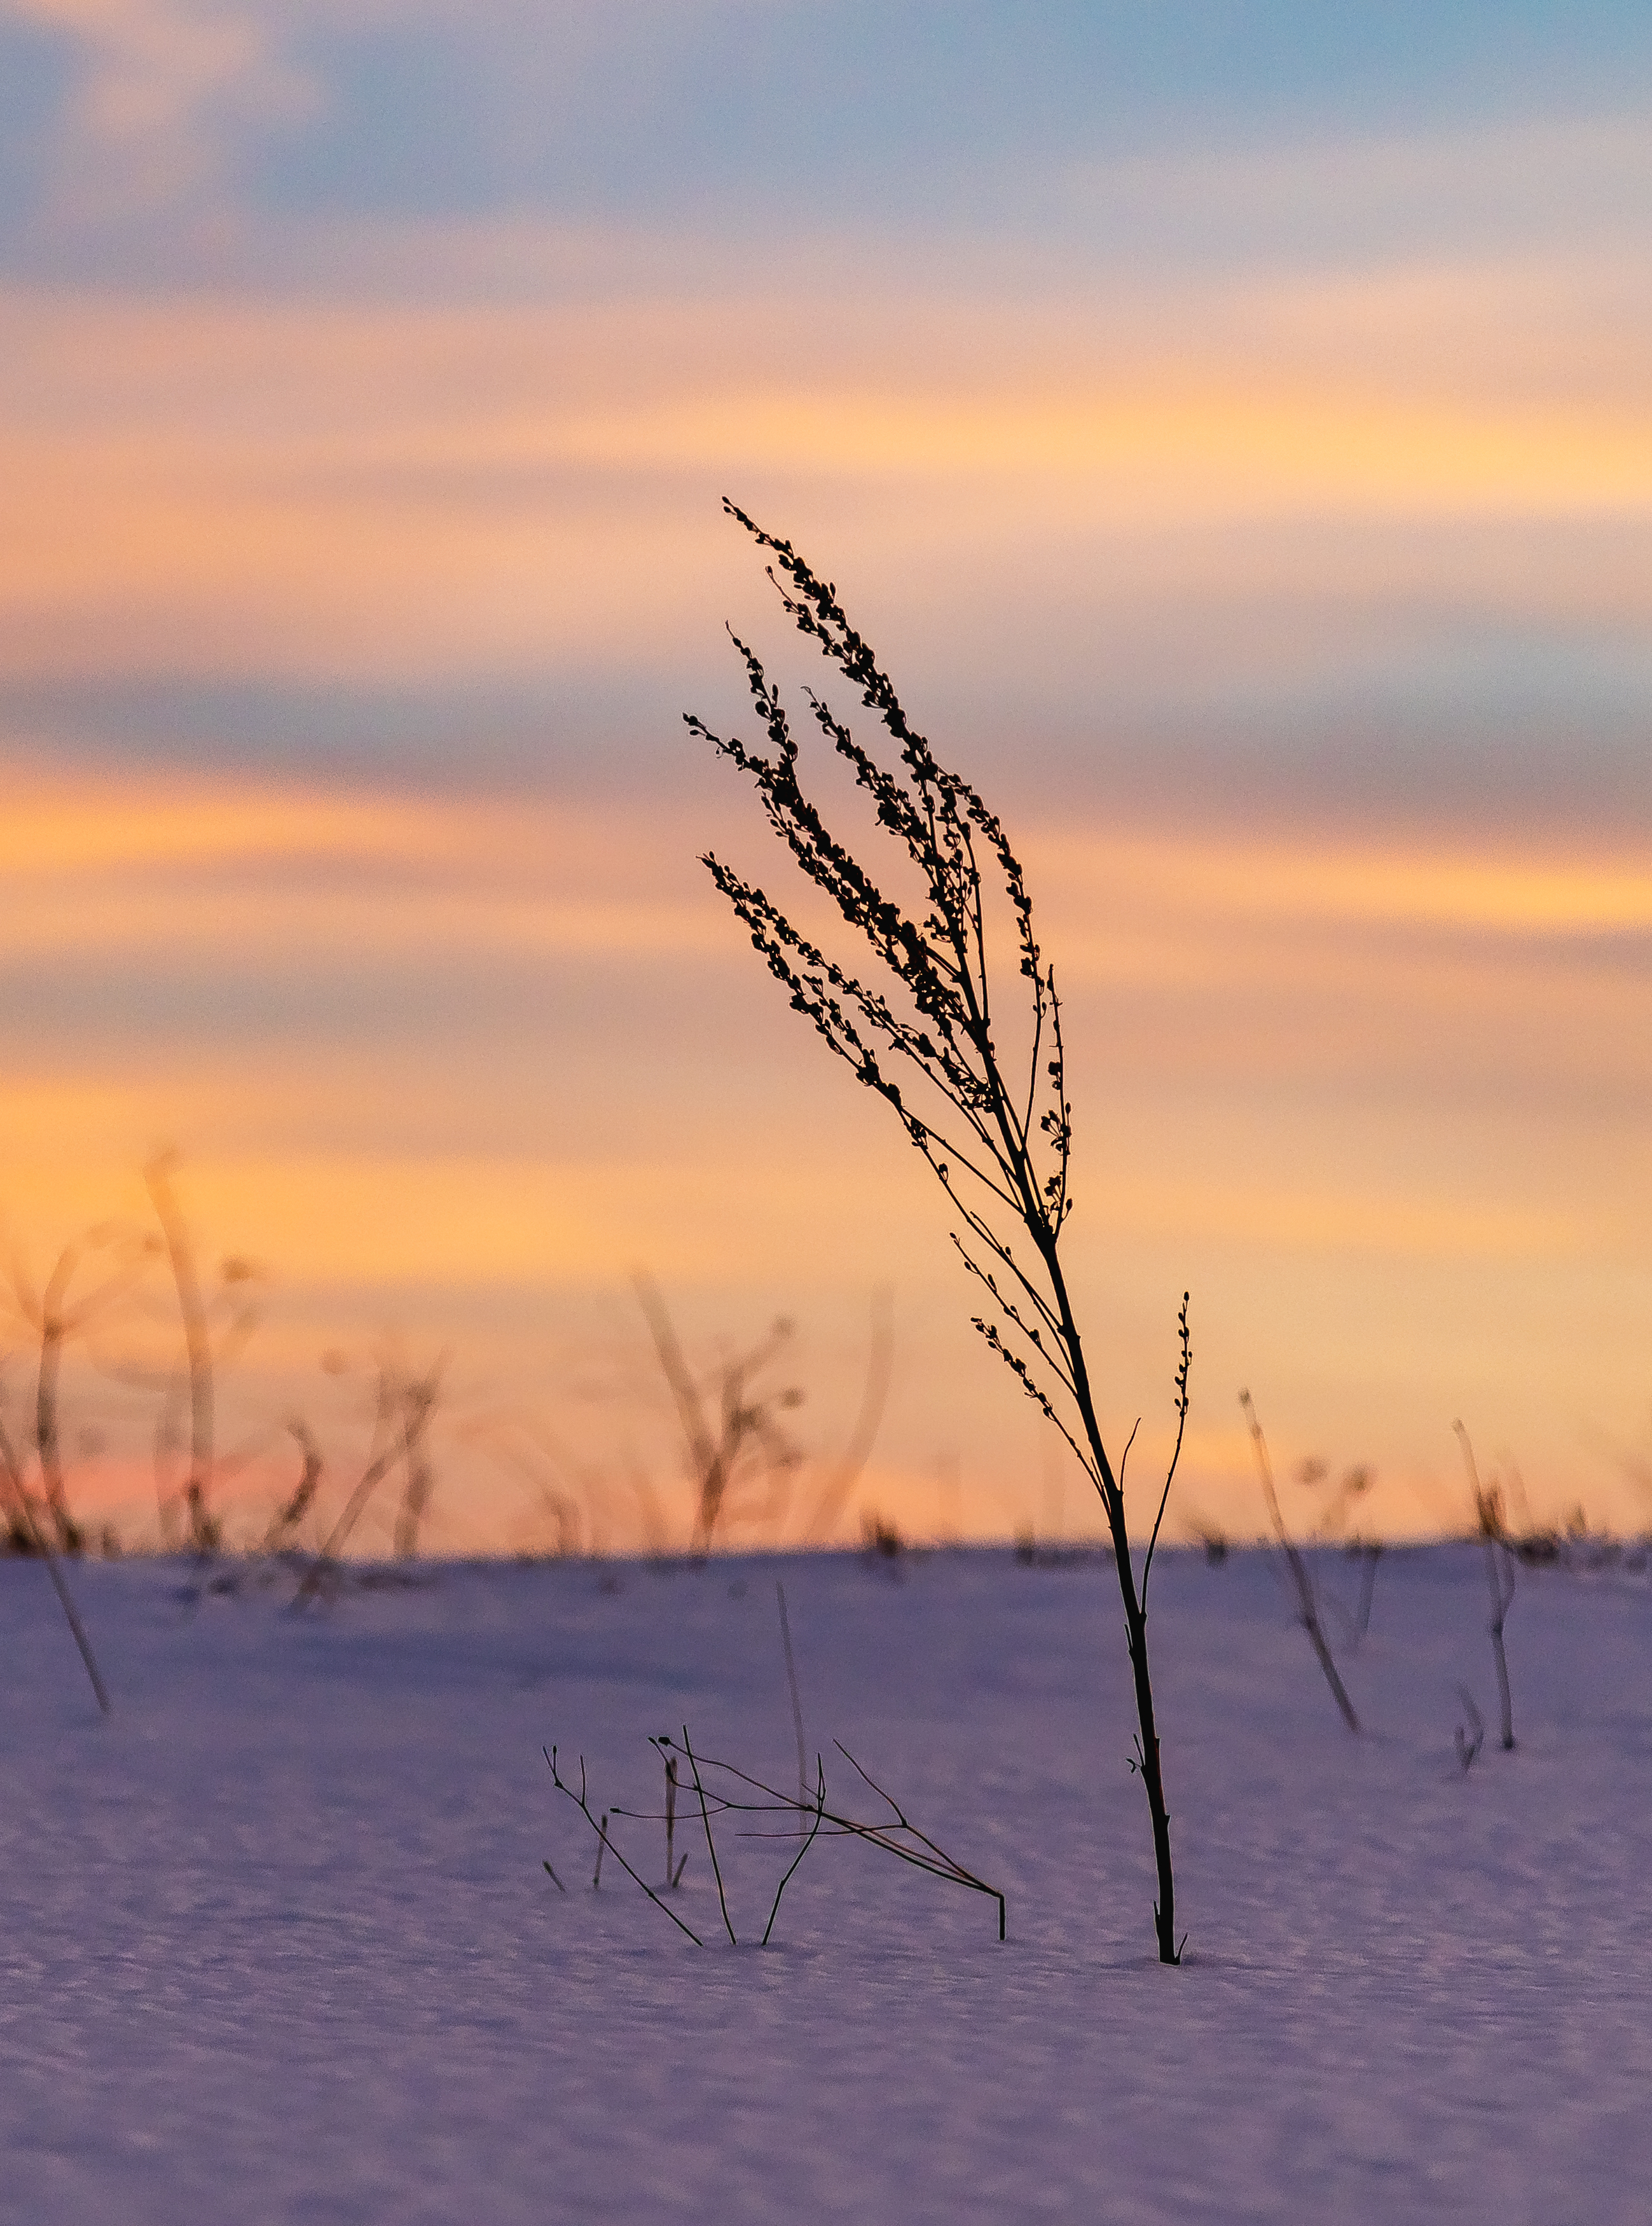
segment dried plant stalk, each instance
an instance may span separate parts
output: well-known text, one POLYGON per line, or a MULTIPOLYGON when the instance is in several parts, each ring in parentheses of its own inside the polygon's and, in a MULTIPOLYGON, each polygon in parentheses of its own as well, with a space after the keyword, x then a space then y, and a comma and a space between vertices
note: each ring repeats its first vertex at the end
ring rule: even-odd
POLYGON ((81 1618, 49 1536, 39 1522, 9 1434, 0 1422, 0 1477, 12 1504, 14 1530, 22 1537, 28 1548, 43 1560, 102 1713, 106 1718, 111 1712, 111 1701, 81 1618))
POLYGON ((1287 1560, 1298 1600, 1299 1619, 1308 1637, 1330 1689, 1350 1733, 1359 1734, 1360 1721, 1340 1676, 1324 1632, 1312 1580, 1300 1553, 1289 1536, 1280 1506, 1266 1442, 1249 1390, 1240 1394, 1241 1406, 1245 1412, 1260 1472, 1264 1496, 1278 1542, 1287 1560))
POLYGON ((1512 1700, 1504 1642, 1506 1617, 1514 1598, 1516 1580, 1514 1556, 1509 1547, 1503 1522, 1502 1490, 1496 1484, 1483 1490, 1468 1434, 1460 1420, 1453 1423, 1464 1456, 1473 1498, 1478 1531, 1482 1540, 1490 1608, 1488 1629, 1492 1644, 1499 1695, 1502 1749, 1511 1752, 1515 1745, 1512 1720, 1512 1700))
POLYGON ((857 1078, 890 1106, 959 1217, 953 1240, 987 1301, 974 1326, 1063 1437, 1102 1501, 1113 1546, 1138 1719, 1138 1765, 1147 1797, 1159 1891, 1153 1918, 1160 1960, 1179 1962, 1170 1835, 1147 1649, 1147 1584, 1185 1421, 1188 1347, 1184 1296, 1176 1447, 1139 1577, 1128 1531, 1121 1461, 1116 1472, 1103 1440, 1090 1369, 1065 1274, 1060 1240, 1074 1205, 1069 1181, 1072 1135, 1059 996, 1036 938, 1024 871, 999 821, 973 787, 939 762, 836 595, 794 550, 727 501, 724 508, 772 558, 768 569, 787 614, 880 722, 896 760, 887 767, 812 690, 807 696, 814 722, 870 806, 894 872, 919 893, 907 906, 830 830, 801 779, 799 750, 779 695, 754 652, 733 634, 769 751, 719 735, 692 715, 686 723, 752 780, 772 829, 802 874, 818 890, 877 970, 869 982, 816 944, 764 891, 709 854, 703 862, 791 1002, 857 1078), (1008 946, 1021 1001, 1020 1052, 1002 1049, 998 972, 988 958, 1001 935, 1008 946))
MULTIPOLYGON (((801 1845, 778 1881, 759 1945, 769 1943, 783 1895, 803 1859, 819 1836, 855 1838, 932 1876, 984 1895, 997 1904, 1000 1941, 1007 1937, 1007 1905, 1004 1894, 963 1866, 912 1824, 893 1797, 877 1783, 841 1742, 833 1742, 862 1781, 888 1808, 891 1816, 880 1822, 857 1819, 827 1807, 823 1760, 816 1756, 816 1791, 796 1796, 780 1791, 728 1761, 695 1753, 685 1725, 681 1743, 664 1734, 650 1741, 667 1762, 667 1823, 673 1816, 677 1758, 687 1761, 700 1805, 725 1928, 731 1945, 739 1945, 716 1850, 712 1816, 785 1820, 779 1828, 747 1828, 746 1836, 799 1838, 801 1845)), ((697 1946, 705 1944, 686 1923, 675 1914, 627 1860, 609 1830, 613 1819, 658 1822, 658 1814, 613 1808, 597 1816, 591 1809, 582 1756, 577 1790, 561 1776, 556 1746, 544 1750, 556 1789, 575 1803, 599 1839, 598 1875, 604 1851, 610 1852, 645 1893, 697 1946)), ((560 1886, 556 1873, 547 1860, 544 1867, 560 1886)))

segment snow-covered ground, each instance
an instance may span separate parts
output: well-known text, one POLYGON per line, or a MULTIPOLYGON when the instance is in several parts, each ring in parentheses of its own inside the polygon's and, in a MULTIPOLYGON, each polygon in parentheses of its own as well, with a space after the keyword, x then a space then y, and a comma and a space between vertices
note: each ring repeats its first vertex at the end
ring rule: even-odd
MULTIPOLYGON (((74 1572, 117 1706, 101 1722, 41 1568, 1 1564, 0 2214, 36 2226, 256 2226, 256 2222, 991 2220, 1631 2222, 1652 2212, 1652 1588, 1637 1573, 1524 1572, 1508 1627, 1519 1750, 1500 1753, 1479 1555, 1444 1547, 1385 1557, 1369 1638, 1342 1657, 1369 1735, 1344 1732, 1268 1558, 1161 1555, 1151 1621, 1188 1952, 1179 1970, 1153 1961, 1146 1803, 1125 1763, 1132 1729, 1112 1574, 1103 1565, 1031 1568, 984 1550, 873 1567, 848 1557, 645 1566, 445 1567, 423 1589, 358 1591, 300 1620, 281 1592, 186 1604, 181 1565, 130 1563, 74 1572), (850 1841, 816 1842, 787 1892, 772 1948, 728 1947, 696 1816, 678 1907, 710 1944, 696 1949, 611 1864, 594 1894, 590 1831, 551 1786, 541 1743, 585 1754, 600 1804, 656 1805, 661 1773, 647 1735, 679 1730, 785 1783, 797 1770, 773 1587, 785 1578, 810 1743, 826 1751, 829 1797, 869 1803, 828 1741, 840 1736, 936 1838, 1009 1896, 1006 1945, 992 1904, 850 1841), (1466 1777, 1452 1748, 1465 1681, 1493 1729, 1466 1777)), ((757 1937, 780 1854, 721 1833, 736 1930, 757 1937)), ((620 1843, 656 1878, 660 1829, 632 1824, 620 1843)), ((1325 1559, 1324 1588, 1351 1601, 1353 1568, 1325 1559)))

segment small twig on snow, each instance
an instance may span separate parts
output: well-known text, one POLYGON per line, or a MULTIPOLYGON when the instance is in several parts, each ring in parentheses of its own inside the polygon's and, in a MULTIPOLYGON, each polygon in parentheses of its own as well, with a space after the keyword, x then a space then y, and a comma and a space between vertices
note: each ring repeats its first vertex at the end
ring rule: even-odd
POLYGON ((1463 1772, 1466 1775, 1483 1747, 1485 1733, 1484 1723, 1471 1695, 1465 1685, 1458 1684, 1458 1692, 1469 1717, 1471 1731, 1466 1736, 1463 1725, 1454 1726, 1454 1739, 1457 1754, 1463 1772))
POLYGON ((553 1778, 553 1784, 578 1807, 594 1830, 610 1846, 616 1860, 652 1902, 698 1947, 704 1944, 689 1925, 668 1907, 631 1866, 618 1846, 613 1844, 591 1812, 587 1794, 585 1766, 582 1755, 580 1761, 581 1784, 577 1793, 559 1774, 556 1746, 543 1751, 553 1778))
POLYGON ((785 1667, 791 1698, 797 1752, 799 1799, 804 1802, 807 1797, 804 1731, 794 1657, 789 1626, 786 1601, 783 1583, 777 1580, 776 1587, 785 1667))

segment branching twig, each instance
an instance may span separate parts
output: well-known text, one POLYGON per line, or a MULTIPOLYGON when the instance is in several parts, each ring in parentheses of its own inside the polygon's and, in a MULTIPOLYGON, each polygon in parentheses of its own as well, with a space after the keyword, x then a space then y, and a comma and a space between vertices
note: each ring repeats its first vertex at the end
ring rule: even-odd
MULTIPOLYGON (((1141 1602, 1145 1614, 1149 1573, 1171 1490, 1182 1448, 1189 1406, 1188 1382, 1191 1365, 1191 1338, 1188 1318, 1190 1294, 1185 1291, 1178 1318, 1180 1358, 1175 1380, 1175 1410, 1179 1418, 1177 1435, 1144 1562, 1141 1585, 1141 1602)), ((1119 1473, 1122 1489, 1122 1460, 1119 1473)))
POLYGON ((605 1822, 600 1825, 589 1809, 583 1757, 580 1761, 581 1784, 577 1793, 560 1775, 556 1760, 557 1750, 555 1746, 543 1751, 556 1789, 569 1797, 580 1809, 601 1841, 612 1849, 615 1859, 648 1897, 697 1947, 704 1944, 689 1925, 662 1901, 625 1858, 620 1848, 607 1836, 605 1822))
MULTIPOLYGON (((841 1742, 833 1741, 854 1769, 890 1809, 893 1822, 867 1822, 823 1807, 816 1817, 815 1802, 785 1793, 727 1761, 700 1755, 696 1762, 706 1770, 724 1772, 728 1778, 763 1797, 760 1801, 744 1801, 707 1787, 696 1777, 703 1807, 722 1815, 785 1816, 797 1820, 796 1829, 805 1817, 815 1817, 813 1831, 829 1825, 829 1837, 854 1837, 866 1841, 929 1873, 987 1895, 999 1905, 1001 1941, 1006 1937, 1007 1907, 1005 1895, 974 1874, 912 1824, 891 1795, 876 1783, 841 1742), (897 1835, 905 1832, 918 1843, 916 1847, 905 1846, 897 1835)), ((653 1743, 669 1752, 675 1742, 662 1737, 653 1743)), ((696 1760, 685 1746, 682 1751, 694 1769, 696 1760)), ((616 1809, 615 1814, 632 1815, 637 1813, 616 1809)), ((773 1836, 765 1832, 747 1836, 773 1836)))
POLYGON ((823 1761, 817 1757, 817 1791, 815 1807, 815 1822, 795 1857, 778 1883, 769 1918, 759 1945, 767 1946, 785 1888, 812 1845, 824 1814, 825 1786, 823 1761))
POLYGON ((750 1387, 791 1335, 791 1323, 783 1319, 775 1323, 768 1336, 742 1357, 729 1362, 722 1368, 715 1430, 707 1418, 705 1401, 688 1367, 661 1293, 647 1275, 637 1269, 632 1280, 683 1428, 698 1487, 694 1538, 699 1552, 708 1553, 734 1485, 749 1468, 753 1450, 762 1455, 772 1483, 767 1514, 776 1514, 784 1503, 784 1480, 801 1458, 774 1424, 773 1411, 799 1406, 804 1394, 792 1386, 771 1394, 759 1394, 750 1387))

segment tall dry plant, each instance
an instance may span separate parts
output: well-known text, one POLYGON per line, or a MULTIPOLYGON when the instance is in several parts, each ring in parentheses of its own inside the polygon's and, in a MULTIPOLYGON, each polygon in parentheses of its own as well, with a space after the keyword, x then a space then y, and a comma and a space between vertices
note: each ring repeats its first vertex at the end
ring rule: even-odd
POLYGON ((315 1502, 325 1472, 325 1459, 319 1443, 302 1416, 293 1416, 285 1423, 286 1433, 293 1437, 300 1448, 302 1465, 299 1481, 289 1497, 278 1505, 258 1549, 266 1555, 279 1553, 295 1542, 299 1526, 315 1502))
POLYGON ((419 1534, 435 1482, 435 1471, 429 1448, 429 1430, 441 1396, 447 1357, 444 1352, 423 1375, 406 1374, 399 1380, 399 1428, 404 1473, 403 1496, 396 1517, 394 1549, 397 1558, 412 1559, 417 1553, 419 1534))
MULTIPOLYGON (((403 1495, 395 1523, 395 1549, 399 1558, 410 1558, 416 1553, 419 1526, 427 1507, 435 1477, 428 1447, 428 1434, 439 1404, 448 1357, 444 1351, 423 1374, 407 1372, 391 1354, 382 1356, 378 1364, 372 1439, 365 1466, 301 1580, 289 1606, 297 1611, 337 1580, 339 1560, 362 1514, 381 1483, 400 1466, 403 1472, 403 1495)), ((307 1477, 310 1447, 305 1445, 307 1477)), ((319 1464, 311 1483, 319 1481, 319 1464)))
POLYGON ((219 1291, 204 1287, 190 1231, 173 1186, 178 1155, 168 1150, 156 1154, 144 1167, 144 1180, 160 1228, 174 1282, 184 1342, 184 1374, 173 1379, 156 1428, 156 1475, 163 1536, 169 1523, 163 1460, 178 1434, 175 1408, 187 1387, 188 1465, 182 1495, 189 1522, 191 1546, 199 1556, 215 1552, 222 1542, 222 1523, 212 1504, 216 1478, 214 1441, 217 1377, 238 1353, 257 1327, 260 1309, 245 1288, 257 1282, 257 1270, 236 1256, 221 1262, 219 1291))
POLYGON ((111 1712, 111 1702, 82 1619, 48 1533, 28 1491, 22 1464, 3 1423, 0 1420, 0 1487, 10 1504, 9 1549, 37 1555, 43 1560, 103 1714, 107 1717, 111 1712))
POLYGON ((1105 1445, 1060 1244, 1073 1205, 1069 1181, 1072 1131, 1056 979, 1037 942, 1024 872, 995 814, 911 726, 892 684, 836 598, 797 553, 727 500, 724 508, 773 557, 767 569, 788 615, 881 722, 897 760, 887 767, 811 690, 807 697, 815 722, 871 806, 894 870, 921 892, 916 906, 903 902, 832 832, 801 782, 799 751, 781 700, 757 656, 732 633, 772 754, 716 735, 692 715, 686 723, 751 779, 775 834, 880 970, 870 983, 818 946, 759 887, 708 854, 703 861, 790 1000, 861 1083, 886 1101, 946 1193, 963 1225, 952 1239, 986 1298, 975 1326, 1066 1442, 1102 1500, 1114 1549, 1139 1722, 1135 1759, 1149 1805, 1158 1886, 1154 1922, 1160 1961, 1179 1962, 1171 1844, 1147 1647, 1147 1584, 1185 1421, 1189 1345, 1183 1298, 1176 1447, 1139 1577, 1127 1528, 1122 1460, 1115 1468, 1105 1445), (1007 937, 1020 1001, 1019 1049, 1003 1049, 992 954, 1007 937))
POLYGON ((775 1417, 802 1404, 804 1394, 796 1385, 766 1390, 759 1380, 791 1339, 793 1325, 783 1317, 753 1348, 725 1361, 717 1372, 715 1402, 709 1409, 702 1388, 689 1368, 662 1295, 650 1278, 639 1271, 632 1278, 683 1428, 694 1472, 696 1498, 692 1549, 702 1555, 710 1554, 716 1531, 738 1518, 774 1523, 783 1515, 792 1475, 802 1460, 775 1417), (766 1489, 754 1506, 734 1500, 735 1489, 760 1476, 766 1489))
POLYGON ((60 1422, 60 1375, 67 1346, 106 1323, 142 1281, 152 1257, 152 1246, 117 1221, 98 1224, 64 1247, 43 1285, 37 1288, 21 1259, 14 1262, 10 1280, 14 1307, 38 1343, 32 1437, 37 1460, 45 1513, 58 1551, 67 1555, 83 1552, 86 1536, 68 1505, 60 1422), (87 1291, 81 1271, 89 1260, 102 1269, 98 1281, 87 1291))

